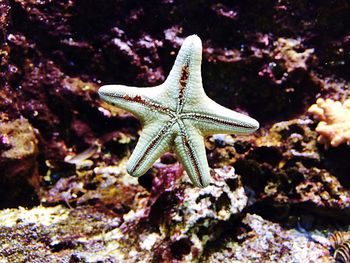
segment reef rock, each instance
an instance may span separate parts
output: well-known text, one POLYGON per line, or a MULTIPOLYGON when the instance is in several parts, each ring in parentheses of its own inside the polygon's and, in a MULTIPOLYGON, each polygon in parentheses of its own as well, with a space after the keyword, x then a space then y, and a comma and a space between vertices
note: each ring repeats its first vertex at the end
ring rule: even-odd
MULTIPOLYGON (((227 167, 220 169, 215 169, 212 175, 212 179, 210 185, 203 189, 192 187, 188 177, 182 178, 183 183, 180 187, 180 195, 178 204, 167 210, 170 214, 165 214, 161 211, 157 211, 159 225, 164 239, 166 239, 167 232, 172 234, 169 241, 170 247, 170 251, 165 250, 155 255, 163 260, 173 257, 189 261, 197 259, 201 257, 207 248, 208 244, 214 242, 222 236, 225 232, 225 228, 230 225, 235 218, 238 218, 243 210, 247 205, 248 200, 239 176, 235 174, 233 167, 227 167), (169 220, 162 220, 167 217, 169 220), (187 246, 187 250, 182 249, 187 246)), ((164 201, 164 194, 156 201, 159 203, 164 201)), ((162 208, 158 206, 153 206, 153 212, 155 207, 160 210, 162 208)), ((152 211, 151 209, 150 220, 154 220, 152 217, 152 211)))
POLYGON ((23 118, 12 121, 4 121, 0 122, 0 203, 0 207, 15 207, 19 205, 33 205, 38 203, 38 198, 36 194, 38 192, 40 179, 38 172, 37 160, 36 160, 38 153, 38 141, 34 129, 26 119, 23 118))
MULTIPOLYGON (((178 239, 169 241, 169 236, 172 232, 147 231, 139 225, 133 230, 138 233, 125 231, 122 218, 116 217, 107 210, 99 209, 93 206, 86 206, 75 209, 70 209, 60 206, 47 208, 40 206, 29 210, 21 208, 17 209, 7 209, 0 211, 0 238, 2 246, 0 248, 0 262, 7 262, 141 262, 278 262, 334 262, 329 252, 330 242, 321 243, 314 240, 325 240, 324 236, 318 233, 309 238, 302 233, 295 230, 287 230, 254 214, 247 214, 241 223, 236 225, 235 229, 227 228, 223 230, 230 239, 204 246, 201 251, 196 250, 205 242, 210 242, 207 235, 199 236, 178 237, 178 239)), ((195 229, 208 228, 207 221, 202 221, 201 227, 195 229)), ((214 235, 214 229, 211 229, 211 235, 214 235)))
POLYGON ((348 1, 319 1, 317 5, 300 0, 260 1, 156 1, 127 1, 106 0, 96 1, 0 0, 0 130, 0 201, 2 206, 32 205, 40 201, 45 207, 8 209, 0 211, 0 262, 178 262, 199 261, 273 262, 277 261, 322 262, 324 254, 327 263, 333 261, 327 257, 328 246, 321 247, 308 235, 314 226, 349 224, 350 213, 349 176, 350 148, 343 129, 347 122, 348 111, 343 102, 336 112, 336 118, 345 113, 343 121, 331 123, 326 114, 327 110, 318 105, 319 121, 326 124, 322 131, 315 131, 317 123, 304 113, 318 96, 331 99, 348 98, 350 69, 349 6, 348 1), (262 125, 259 131, 249 136, 216 135, 206 139, 207 155, 214 179, 208 189, 193 189, 173 155, 166 154, 142 177, 134 178, 126 174, 125 163, 136 143, 140 122, 128 113, 107 105, 100 101, 96 90, 102 85, 113 83, 142 86, 159 85, 170 70, 182 40, 190 34, 198 34, 203 41, 202 77, 206 94, 218 103, 256 118, 262 125), (293 229, 300 225, 308 230, 305 235, 295 230, 286 230, 269 220, 293 229), (40 175, 40 189, 34 192, 30 178, 38 178, 36 170, 40 175), (318 135, 323 144, 332 146, 325 150, 317 142, 318 135), (14 145, 11 140, 15 138, 23 143, 14 145), (19 150, 29 144, 26 151, 19 150))
MULTIPOLYGON (((259 216, 252 214, 248 214, 242 221, 250 231, 241 234, 238 238, 238 242, 231 241, 226 243, 223 248, 219 252, 215 252, 208 257, 208 262, 294 262, 334 262, 334 261, 326 247, 321 244, 311 240, 306 236, 295 230, 285 230, 278 225, 263 219, 259 216)), ((324 238, 322 235, 320 239, 324 238)))

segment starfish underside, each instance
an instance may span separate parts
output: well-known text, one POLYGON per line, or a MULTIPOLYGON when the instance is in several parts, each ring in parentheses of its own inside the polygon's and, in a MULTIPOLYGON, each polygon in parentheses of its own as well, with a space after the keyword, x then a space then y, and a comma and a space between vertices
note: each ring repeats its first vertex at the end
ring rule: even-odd
POLYGON ((236 133, 243 134, 255 131, 259 126, 257 121, 247 116, 225 108, 210 99, 205 93, 202 85, 201 72, 202 46, 200 38, 196 34, 186 38, 178 54, 172 70, 164 83, 158 86, 149 88, 141 88, 118 85, 107 85, 99 88, 99 94, 102 99, 113 105, 126 110, 139 117, 143 125, 143 131, 127 165, 127 172, 133 176, 142 176, 164 152, 173 150, 183 165, 192 182, 199 187, 206 187, 210 181, 209 167, 207 162, 203 136, 219 133, 236 133))

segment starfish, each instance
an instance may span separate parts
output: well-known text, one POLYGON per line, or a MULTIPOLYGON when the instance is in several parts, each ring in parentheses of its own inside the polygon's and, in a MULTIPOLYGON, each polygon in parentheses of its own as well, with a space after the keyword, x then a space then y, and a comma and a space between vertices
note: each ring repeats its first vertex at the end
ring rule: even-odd
POLYGON ((140 119, 143 126, 143 131, 127 165, 127 171, 130 175, 138 177, 146 173, 163 153, 170 150, 174 151, 194 185, 200 187, 206 187, 210 181, 210 175, 204 143, 204 136, 219 133, 233 134, 231 133, 245 134, 250 133, 258 129, 259 123, 252 118, 221 106, 209 98, 205 93, 203 88, 201 74, 202 44, 200 38, 196 35, 191 35, 185 39, 176 58, 175 62, 165 82, 158 86, 147 88, 142 88, 119 85, 104 85, 98 91, 101 98, 108 103, 133 113, 140 119))

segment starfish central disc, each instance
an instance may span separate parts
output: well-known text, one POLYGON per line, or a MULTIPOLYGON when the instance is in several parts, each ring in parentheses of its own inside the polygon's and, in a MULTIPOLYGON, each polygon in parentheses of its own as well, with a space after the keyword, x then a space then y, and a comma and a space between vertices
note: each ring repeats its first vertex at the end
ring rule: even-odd
POLYGON ((165 82, 159 86, 147 88, 140 88, 121 85, 110 85, 102 86, 99 90, 100 97, 108 103, 131 112, 139 118, 143 125, 143 131, 135 148, 128 162, 127 169, 128 173, 133 176, 142 176, 165 151, 173 150, 184 167, 193 184, 199 187, 206 187, 210 181, 210 176, 204 143, 204 136, 219 133, 230 134, 234 133, 245 134, 250 133, 258 129, 259 123, 252 118, 221 106, 212 100, 205 94, 202 84, 201 72, 202 46, 200 38, 193 34, 185 39, 176 58, 175 62, 165 82))

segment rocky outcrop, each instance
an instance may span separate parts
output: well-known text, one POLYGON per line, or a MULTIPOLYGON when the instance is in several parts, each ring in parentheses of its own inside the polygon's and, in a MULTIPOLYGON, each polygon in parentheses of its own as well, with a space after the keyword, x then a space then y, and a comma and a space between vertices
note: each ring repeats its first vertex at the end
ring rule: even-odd
POLYGON ((18 119, 11 121, 1 121, 0 126, 0 207, 16 207, 20 205, 31 206, 38 204, 38 195, 40 187, 40 177, 38 171, 38 165, 37 158, 39 153, 37 136, 33 128, 26 119, 18 119))

